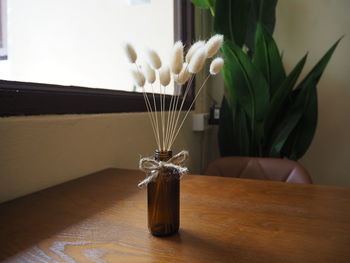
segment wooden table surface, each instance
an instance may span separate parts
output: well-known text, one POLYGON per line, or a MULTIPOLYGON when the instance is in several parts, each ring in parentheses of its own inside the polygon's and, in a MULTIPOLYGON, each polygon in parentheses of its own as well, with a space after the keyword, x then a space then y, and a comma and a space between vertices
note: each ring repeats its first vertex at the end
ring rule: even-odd
POLYGON ((139 189, 135 186, 144 176, 141 172, 116 169, 110 169, 39 192, 0 205, 0 261, 11 262, 184 262, 211 262, 273 262, 326 263, 350 262, 350 188, 292 184, 263 181, 191 175, 184 178, 181 183, 181 219, 180 232, 174 236, 163 238, 154 237, 148 233, 146 213, 146 189, 139 189))

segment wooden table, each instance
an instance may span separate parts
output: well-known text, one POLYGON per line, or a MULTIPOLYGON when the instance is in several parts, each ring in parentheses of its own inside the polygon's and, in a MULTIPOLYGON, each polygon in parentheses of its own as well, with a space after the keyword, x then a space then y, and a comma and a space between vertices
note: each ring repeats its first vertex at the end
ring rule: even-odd
POLYGON ((145 176, 140 172, 116 169, 109 169, 27 196, 0 205, 0 259, 9 262, 186 262, 250 262, 296 262, 300 263, 317 262, 337 263, 342 262, 350 262, 350 188, 291 184, 275 182, 203 176, 186 176, 181 183, 181 221, 180 232, 174 236, 163 238, 154 237, 148 233, 146 214, 146 189, 139 190, 135 185, 145 176))

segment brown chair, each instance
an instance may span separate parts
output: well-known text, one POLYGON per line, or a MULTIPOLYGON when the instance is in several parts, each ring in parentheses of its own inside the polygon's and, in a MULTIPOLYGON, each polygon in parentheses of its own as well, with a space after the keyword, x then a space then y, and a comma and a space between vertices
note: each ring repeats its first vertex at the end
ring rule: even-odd
POLYGON ((268 158, 246 157, 223 157, 215 160, 210 163, 204 173, 204 174, 209 175, 240 178, 255 179, 279 181, 285 182, 298 183, 312 184, 312 180, 308 172, 298 162, 286 159, 268 158))

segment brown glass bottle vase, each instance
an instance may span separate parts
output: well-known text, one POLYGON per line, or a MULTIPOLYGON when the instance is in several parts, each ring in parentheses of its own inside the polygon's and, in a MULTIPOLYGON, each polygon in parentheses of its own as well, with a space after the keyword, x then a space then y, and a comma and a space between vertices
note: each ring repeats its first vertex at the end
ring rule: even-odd
MULTIPOLYGON (((150 233, 156 236, 167 236, 178 232, 179 226, 179 206, 180 184, 180 177, 178 171, 172 168, 165 168, 160 171, 156 179, 147 184, 148 208, 148 226, 150 233)), ((164 152, 160 151, 155 151, 155 160, 160 161, 168 161, 172 156, 172 152, 168 151, 164 152)))

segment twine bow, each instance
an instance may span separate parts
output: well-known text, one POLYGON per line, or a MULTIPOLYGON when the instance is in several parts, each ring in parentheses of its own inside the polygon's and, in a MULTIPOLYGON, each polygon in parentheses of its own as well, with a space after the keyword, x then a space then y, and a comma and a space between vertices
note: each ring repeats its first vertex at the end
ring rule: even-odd
POLYGON ((142 187, 152 181, 156 179, 160 171, 164 169, 172 169, 178 172, 179 175, 181 176, 187 173, 188 171, 189 170, 181 165, 188 159, 188 152, 186 151, 182 151, 175 155, 167 161, 165 162, 161 161, 157 161, 152 158, 148 157, 142 158, 139 163, 139 166, 140 170, 144 171, 148 176, 142 181, 138 184, 138 187, 142 187))

